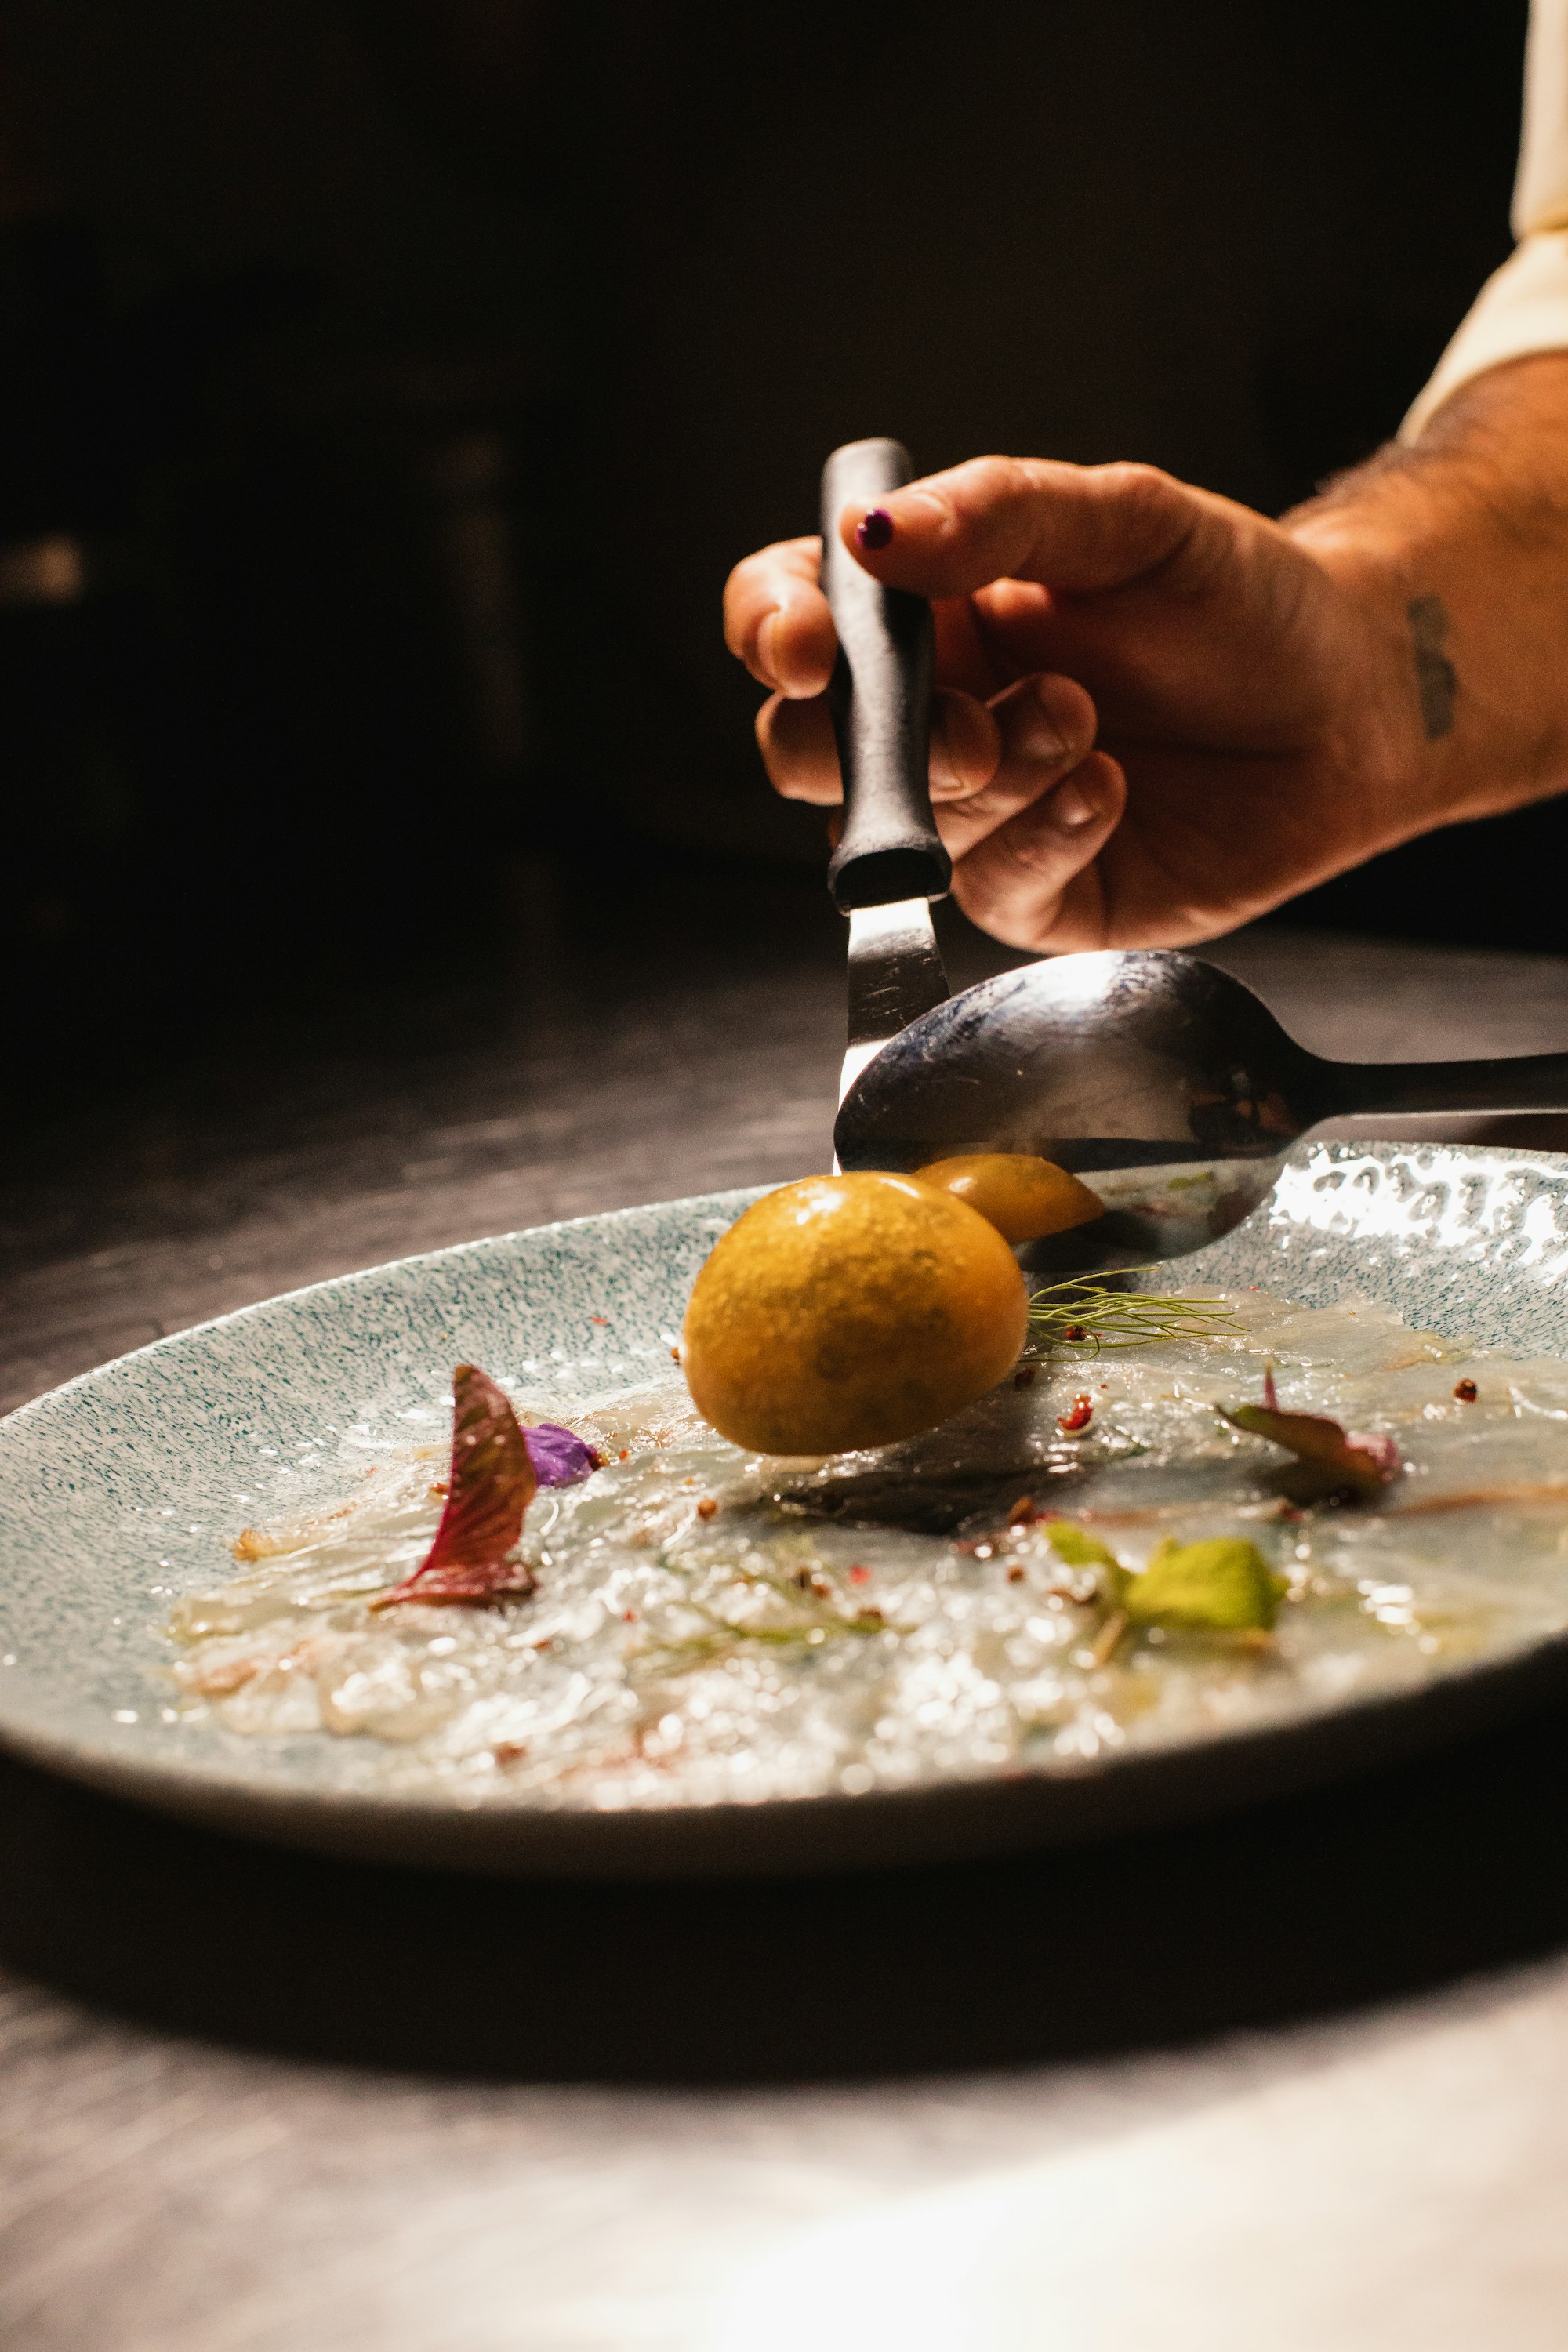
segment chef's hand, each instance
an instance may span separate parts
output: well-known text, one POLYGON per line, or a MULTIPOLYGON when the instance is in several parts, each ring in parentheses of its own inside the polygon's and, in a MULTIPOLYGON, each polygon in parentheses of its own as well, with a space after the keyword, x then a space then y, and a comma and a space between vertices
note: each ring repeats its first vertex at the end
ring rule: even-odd
MULTIPOLYGON (((977 924, 1026 949, 1173 944, 1209 937, 1402 839, 1455 818, 1489 814, 1568 786, 1568 675, 1560 619, 1568 600, 1568 358, 1556 353, 1493 371, 1445 405, 1414 449, 1386 455, 1281 523, 1143 467, 981 457, 842 515, 844 544, 877 579, 934 600, 938 661, 931 777, 937 822, 954 859, 954 894, 977 924)), ((788 797, 831 803, 841 791, 825 692, 836 640, 818 580, 819 541, 801 539, 767 548, 737 566, 725 592, 727 643, 772 694, 757 719, 763 758, 774 787, 788 797)))

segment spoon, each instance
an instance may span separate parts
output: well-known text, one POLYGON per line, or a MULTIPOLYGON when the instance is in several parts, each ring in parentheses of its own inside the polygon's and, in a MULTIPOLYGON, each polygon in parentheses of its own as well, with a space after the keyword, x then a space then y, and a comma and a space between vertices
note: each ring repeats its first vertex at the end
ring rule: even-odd
POLYGON ((842 1168, 912 1171, 936 1159, 979 1151, 1033 1153, 1074 1171, 1104 1203, 1100 1217, 1020 1251, 1026 1268, 1090 1273, 1184 1255, 1230 1232, 1270 1192, 1291 1145, 1317 1124, 1345 1115, 1568 1110, 1568 1053, 1472 1061, 1375 1065, 1325 1060, 1300 1045, 1242 982, 1189 954, 1159 950, 1070 954, 1010 971, 969 988, 918 1018, 882 1046, 844 1097, 834 1137, 842 1168))

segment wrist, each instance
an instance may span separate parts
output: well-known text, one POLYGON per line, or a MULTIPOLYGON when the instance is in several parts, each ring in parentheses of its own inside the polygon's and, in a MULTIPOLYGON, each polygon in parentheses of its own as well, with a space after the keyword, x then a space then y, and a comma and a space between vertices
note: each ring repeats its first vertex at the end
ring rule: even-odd
POLYGON ((1493 371, 1448 402, 1416 444, 1387 450, 1285 519, 1284 527, 1329 576, 1345 604, 1362 653, 1387 791, 1422 825, 1493 814, 1568 788, 1568 667, 1563 646, 1568 571, 1568 354, 1552 354, 1493 371))
POLYGON ((1338 606, 1341 721, 1336 766, 1361 784, 1365 808, 1384 815, 1389 843, 1466 813, 1452 805, 1464 790, 1462 763, 1455 759, 1458 691, 1451 612, 1411 535, 1380 495, 1315 502, 1287 518, 1285 527, 1330 583, 1338 606))

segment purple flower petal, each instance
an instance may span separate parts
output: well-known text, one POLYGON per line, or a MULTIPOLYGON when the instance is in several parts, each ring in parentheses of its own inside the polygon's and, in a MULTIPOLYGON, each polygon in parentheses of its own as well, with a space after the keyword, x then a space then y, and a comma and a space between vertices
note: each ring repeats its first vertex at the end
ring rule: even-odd
POLYGON ((602 1465, 602 1458, 595 1450, 565 1426, 542 1422, 525 1428, 522 1435, 540 1486, 560 1486, 582 1481, 602 1465))

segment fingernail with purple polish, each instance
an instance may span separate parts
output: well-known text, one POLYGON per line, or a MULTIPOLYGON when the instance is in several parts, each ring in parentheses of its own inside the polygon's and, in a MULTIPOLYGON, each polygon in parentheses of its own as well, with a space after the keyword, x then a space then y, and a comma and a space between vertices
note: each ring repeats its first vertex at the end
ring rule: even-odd
POLYGON ((877 551, 886 547, 890 541, 894 532, 893 519, 884 509, 869 509, 857 528, 856 536, 860 547, 869 551, 877 551))

